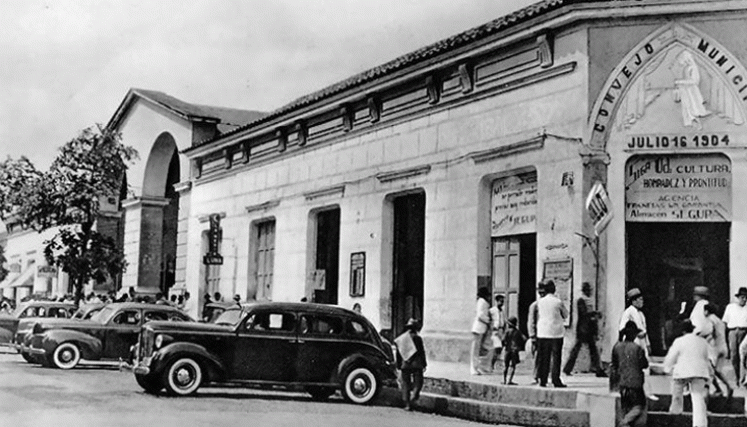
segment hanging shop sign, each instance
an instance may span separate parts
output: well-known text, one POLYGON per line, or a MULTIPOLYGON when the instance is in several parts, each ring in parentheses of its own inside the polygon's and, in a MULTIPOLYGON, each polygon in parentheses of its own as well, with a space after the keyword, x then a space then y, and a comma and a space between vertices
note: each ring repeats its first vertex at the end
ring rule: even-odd
POLYGON ((219 251, 220 244, 222 236, 222 231, 220 227, 220 214, 211 214, 209 217, 208 244, 208 253, 203 256, 203 263, 207 265, 223 265, 223 258, 219 251))
POLYGON ((597 236, 601 234, 610 222, 613 216, 610 200, 604 186, 601 182, 596 182, 592 187, 586 199, 586 208, 592 219, 594 227, 595 233, 597 236))
POLYGON ((537 194, 537 184, 536 173, 526 173, 528 174, 513 175, 495 180, 492 185, 491 210, 491 236, 494 237, 536 232, 537 194))
POLYGON ((637 222, 730 222, 732 217, 731 192, 731 163, 728 157, 718 154, 703 154, 698 156, 692 155, 655 155, 635 156, 626 163, 625 174, 626 201, 625 205, 626 221, 637 222))

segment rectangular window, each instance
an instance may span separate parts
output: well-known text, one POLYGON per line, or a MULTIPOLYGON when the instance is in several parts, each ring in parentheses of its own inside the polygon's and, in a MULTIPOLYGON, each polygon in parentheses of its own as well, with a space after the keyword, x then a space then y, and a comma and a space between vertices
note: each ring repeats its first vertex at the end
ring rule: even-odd
POLYGON ((255 227, 256 231, 255 260, 255 276, 258 298, 265 299, 271 299, 272 295, 273 274, 274 266, 275 234, 275 221, 271 220, 258 223, 255 227))

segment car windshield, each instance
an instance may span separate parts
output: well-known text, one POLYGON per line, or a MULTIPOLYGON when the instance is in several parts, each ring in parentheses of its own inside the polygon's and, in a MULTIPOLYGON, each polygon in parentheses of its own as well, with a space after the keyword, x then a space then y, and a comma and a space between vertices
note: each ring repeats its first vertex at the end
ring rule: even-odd
POLYGON ((94 322, 103 324, 107 323, 110 318, 114 313, 115 309, 111 307, 105 307, 91 316, 90 320, 94 322))
POLYGON ((244 311, 240 309, 229 309, 222 312, 213 323, 219 325, 236 326, 241 320, 243 316, 244 311))

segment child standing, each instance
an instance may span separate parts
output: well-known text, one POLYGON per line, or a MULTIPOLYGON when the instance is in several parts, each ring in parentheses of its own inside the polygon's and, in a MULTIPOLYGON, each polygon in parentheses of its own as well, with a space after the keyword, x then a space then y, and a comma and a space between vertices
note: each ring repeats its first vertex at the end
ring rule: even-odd
POLYGON ((412 404, 418 400, 423 384, 423 374, 427 366, 426 357, 422 339, 418 333, 420 329, 420 323, 415 319, 410 318, 405 327, 405 332, 395 339, 395 343, 397 347, 397 365, 400 370, 400 382, 402 397, 407 411, 412 409, 412 404))
POLYGON ((518 320, 515 316, 511 316, 508 320, 507 325, 507 330, 504 337, 504 346, 505 350, 504 361, 504 384, 511 385, 517 385, 513 382, 516 366, 520 361, 519 352, 523 350, 526 342, 526 338, 518 328, 518 320))
POLYGON ((491 322, 491 338, 493 350, 490 367, 492 373, 500 369, 499 362, 501 356, 506 326, 506 321, 503 309, 505 298, 503 294, 495 294, 495 305, 489 310, 491 322))

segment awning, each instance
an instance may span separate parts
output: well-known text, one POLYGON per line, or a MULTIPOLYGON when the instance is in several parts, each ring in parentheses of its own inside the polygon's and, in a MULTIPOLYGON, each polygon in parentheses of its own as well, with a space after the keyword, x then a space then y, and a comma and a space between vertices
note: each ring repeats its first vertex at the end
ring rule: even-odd
POLYGON ((33 287, 34 275, 36 269, 34 264, 32 265, 19 275, 13 279, 10 283, 6 284, 5 285, 5 281, 0 288, 33 287))

